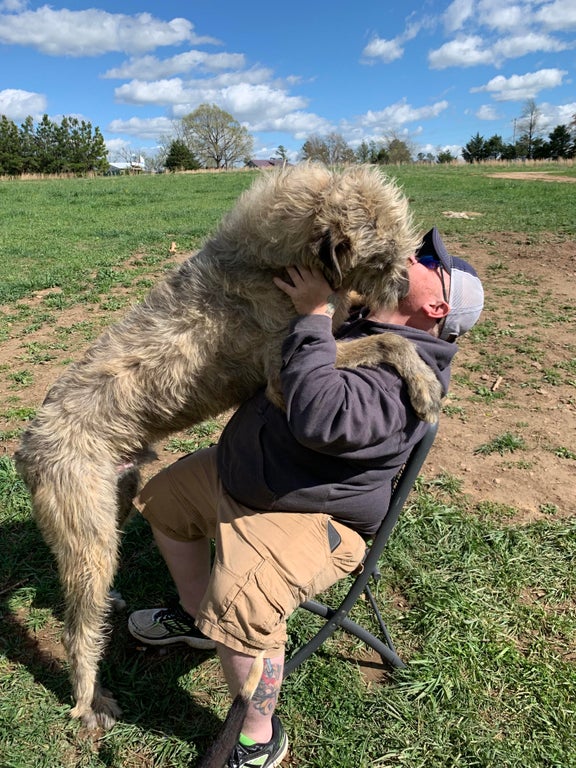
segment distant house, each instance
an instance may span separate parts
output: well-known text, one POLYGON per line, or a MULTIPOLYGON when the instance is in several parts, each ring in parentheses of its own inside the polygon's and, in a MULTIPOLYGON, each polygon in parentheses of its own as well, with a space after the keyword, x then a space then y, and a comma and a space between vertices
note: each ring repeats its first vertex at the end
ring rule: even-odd
POLYGON ((292 165, 288 162, 280 158, 271 158, 266 160, 257 159, 253 160, 249 160, 246 164, 246 167, 253 168, 263 169, 263 170, 287 166, 292 165))
POLYGON ((141 156, 133 156, 130 161, 117 161, 109 163, 108 175, 117 175, 141 173, 145 171, 145 159, 141 156))

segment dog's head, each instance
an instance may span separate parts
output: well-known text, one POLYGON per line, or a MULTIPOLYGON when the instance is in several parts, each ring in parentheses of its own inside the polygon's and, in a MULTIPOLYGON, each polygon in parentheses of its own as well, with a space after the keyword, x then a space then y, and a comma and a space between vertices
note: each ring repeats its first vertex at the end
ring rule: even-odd
POLYGON ((394 306, 406 293, 408 288, 407 261, 418 247, 419 239, 415 234, 407 200, 397 185, 376 168, 364 166, 355 166, 332 174, 332 181, 325 191, 315 216, 312 249, 322 266, 325 275, 333 288, 348 288, 362 294, 370 306, 394 306))
POLYGON ((394 306, 407 289, 407 261, 419 245, 419 239, 415 236, 407 200, 397 185, 374 166, 352 166, 339 171, 332 171, 320 164, 304 163, 281 171, 260 176, 221 222, 217 250, 219 259, 228 258, 227 269, 240 268, 239 254, 250 253, 253 264, 279 270, 289 265, 320 266, 333 289, 348 288, 363 294, 371 306, 394 306))

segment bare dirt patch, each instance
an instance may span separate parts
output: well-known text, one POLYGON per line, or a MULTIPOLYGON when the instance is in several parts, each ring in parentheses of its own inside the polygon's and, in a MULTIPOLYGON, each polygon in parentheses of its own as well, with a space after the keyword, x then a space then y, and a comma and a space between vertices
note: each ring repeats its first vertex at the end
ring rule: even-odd
MULTIPOLYGON (((461 341, 454 365, 451 392, 445 403, 438 437, 423 473, 429 479, 447 475, 458 478, 473 504, 500 505, 513 509, 513 520, 526 522, 550 515, 568 515, 576 512, 576 346, 576 243, 551 235, 531 237, 522 234, 496 232, 467 239, 466 244, 445 238, 453 253, 466 257, 477 267, 486 287, 486 308, 480 326, 461 341), (522 445, 509 452, 504 441, 500 451, 488 447, 506 434, 522 445)), ((0 307, 5 323, 4 339, 0 348, 0 453, 12 455, 17 443, 16 430, 25 425, 24 408, 35 409, 68 360, 78 358, 89 342, 89 334, 97 335, 103 326, 125 313, 126 307, 111 313, 98 305, 76 305, 61 311, 46 311, 45 321, 34 324, 34 318, 56 292, 45 292, 17 305, 0 307)), ((160 462, 146 469, 147 476, 178 457, 159 445, 160 462)))
POLYGON ((562 176, 553 173, 530 171, 525 172, 509 172, 486 174, 488 177, 497 178, 503 178, 515 180, 540 181, 549 182, 572 183, 576 183, 576 177, 562 176))
POLYGON ((569 515, 576 511, 574 490, 576 474, 576 339, 574 334, 576 291, 576 243, 544 236, 534 239, 513 233, 494 233, 468 243, 465 250, 457 243, 448 242, 453 252, 462 255, 475 265, 483 280, 486 293, 486 306, 480 328, 461 340, 454 365, 451 390, 446 402, 438 437, 423 473, 429 478, 443 471, 463 480, 463 489, 475 503, 487 501, 516 509, 515 519, 527 522, 550 514, 569 515), (482 453, 482 447, 507 433, 523 440, 524 448, 502 453, 482 453))

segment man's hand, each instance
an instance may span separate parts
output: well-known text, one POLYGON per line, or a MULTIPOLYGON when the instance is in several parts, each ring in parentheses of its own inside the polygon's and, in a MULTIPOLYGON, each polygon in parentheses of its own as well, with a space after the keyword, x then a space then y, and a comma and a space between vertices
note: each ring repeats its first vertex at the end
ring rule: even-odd
POLYGON ((338 294, 334 292, 320 271, 315 269, 310 269, 299 267, 288 267, 287 270, 293 284, 288 283, 277 277, 273 278, 275 285, 290 297, 296 310, 300 315, 321 314, 331 317, 334 315, 339 298, 338 294))

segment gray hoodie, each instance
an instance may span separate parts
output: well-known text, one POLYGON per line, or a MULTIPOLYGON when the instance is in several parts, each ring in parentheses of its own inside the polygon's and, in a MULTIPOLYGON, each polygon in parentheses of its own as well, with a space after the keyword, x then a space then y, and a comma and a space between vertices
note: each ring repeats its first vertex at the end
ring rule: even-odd
MULTIPOLYGON (((225 490, 234 498, 252 509, 274 511, 323 512, 367 537, 376 531, 388 508, 392 481, 425 428, 412 409, 405 384, 393 368, 383 365, 375 368, 339 369, 335 368, 336 346, 329 317, 321 315, 308 315, 295 319, 283 345, 281 383, 286 404, 286 413, 271 404, 262 390, 241 406, 229 421, 220 439, 218 450, 218 468, 225 490)), ((394 332, 414 342, 420 355, 436 374, 445 394, 448 388, 451 361, 458 347, 414 328, 384 324, 360 318, 345 324, 337 334, 342 341, 379 333, 394 332)))

